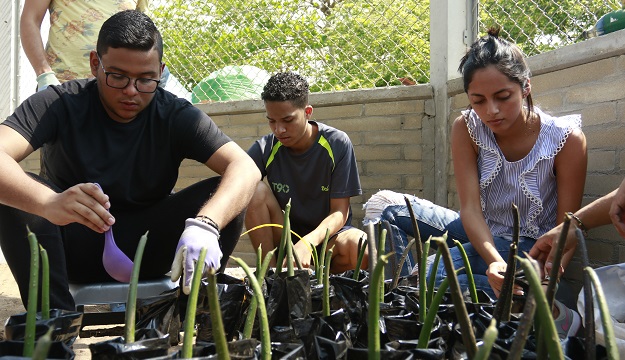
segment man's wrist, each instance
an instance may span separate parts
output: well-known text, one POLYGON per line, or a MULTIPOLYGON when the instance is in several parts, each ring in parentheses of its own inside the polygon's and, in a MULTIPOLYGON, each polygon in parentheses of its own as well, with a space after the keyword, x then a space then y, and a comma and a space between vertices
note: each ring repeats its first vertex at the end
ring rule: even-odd
POLYGON ((204 215, 197 215, 195 218, 195 219, 208 225, 212 227, 217 230, 218 233, 220 233, 220 229, 218 224, 213 220, 209 217, 204 215))

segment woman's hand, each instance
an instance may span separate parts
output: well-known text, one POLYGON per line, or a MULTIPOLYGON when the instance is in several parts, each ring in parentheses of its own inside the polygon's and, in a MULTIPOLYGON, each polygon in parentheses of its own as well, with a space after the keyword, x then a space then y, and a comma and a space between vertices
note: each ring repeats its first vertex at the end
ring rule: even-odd
MULTIPOLYGON (((503 286, 504 280, 504 275, 506 271, 507 267, 507 263, 498 261, 490 263, 486 273, 488 281, 496 296, 499 297, 503 286)), ((521 287, 516 284, 513 293, 516 295, 523 295, 523 291, 521 287)))

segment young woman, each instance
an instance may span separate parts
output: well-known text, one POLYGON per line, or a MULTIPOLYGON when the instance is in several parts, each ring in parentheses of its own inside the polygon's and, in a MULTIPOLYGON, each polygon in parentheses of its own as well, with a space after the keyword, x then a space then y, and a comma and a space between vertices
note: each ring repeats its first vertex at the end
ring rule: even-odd
MULTIPOLYGON (((463 76, 464 88, 471 106, 454 121, 451 132, 453 164, 461 210, 456 212, 412 196, 411 203, 416 216, 422 238, 427 239, 429 235, 439 236, 448 231, 448 245, 453 246, 453 239, 460 241, 468 255, 478 288, 498 297, 502 285, 513 227, 513 204, 518 206, 520 217, 520 232, 519 255, 530 250, 538 238, 563 220, 565 212, 579 210, 585 181, 587 157, 585 138, 581 130, 580 115, 553 117, 533 106, 531 94, 530 71, 520 49, 515 45, 498 37, 498 30, 492 28, 487 34, 474 43, 461 61, 459 69, 463 76)), ((406 233, 414 236, 408 210, 405 205, 387 206, 380 217, 393 225, 395 243, 406 244, 406 233)), ((430 269, 430 275, 435 274, 437 285, 447 276, 442 262, 437 269, 430 269)), ((464 266, 459 250, 454 247, 451 251, 456 269, 464 266)), ((459 279, 463 288, 467 287, 466 275, 461 275, 459 279)))

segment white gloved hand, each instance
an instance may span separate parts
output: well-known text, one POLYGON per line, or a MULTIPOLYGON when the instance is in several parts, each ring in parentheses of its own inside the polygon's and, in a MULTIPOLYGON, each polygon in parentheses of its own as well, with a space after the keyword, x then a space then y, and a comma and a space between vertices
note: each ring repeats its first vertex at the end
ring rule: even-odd
POLYGON ((56 77, 54 71, 49 71, 51 72, 45 72, 37 76, 37 92, 42 91, 49 87, 51 85, 60 85, 59 81, 56 77))
POLYGON ((204 273, 210 268, 218 270, 220 267, 220 262, 223 255, 219 243, 219 233, 217 229, 201 221, 190 218, 185 221, 185 229, 181 235, 171 269, 171 280, 175 282, 183 275, 182 289, 187 296, 190 292, 194 269, 200 253, 201 248, 207 248, 204 273))

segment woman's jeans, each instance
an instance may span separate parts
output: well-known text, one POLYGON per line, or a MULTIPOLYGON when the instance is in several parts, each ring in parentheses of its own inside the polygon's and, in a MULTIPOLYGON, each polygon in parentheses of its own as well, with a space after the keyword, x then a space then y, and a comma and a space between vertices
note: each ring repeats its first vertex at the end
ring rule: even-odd
MULTIPOLYGON (((477 289, 481 289, 495 299, 494 293, 487 280, 486 273, 488 266, 470 243, 460 219, 459 213, 434 204, 429 201, 412 196, 409 197, 417 223, 422 243, 430 237, 440 237, 447 233, 447 243, 449 247, 453 263, 455 269, 465 266, 461 253, 453 240, 458 240, 462 245, 467 255, 470 264, 477 289)), ((414 237, 413 225, 407 205, 390 205, 382 212, 381 221, 388 221, 393 232, 389 236, 394 248, 405 248, 408 242, 407 235, 414 237)), ((508 258, 509 251, 512 238, 508 237, 495 236, 493 240, 498 251, 504 259, 508 258)), ((447 274, 441 259, 437 269, 428 269, 428 279, 435 271, 435 282, 438 287, 447 274)), ((535 239, 525 237, 521 237, 519 241, 518 254, 524 257, 524 252, 528 252, 535 243, 535 239)), ((415 263, 411 253, 402 270, 401 275, 408 275, 415 263)), ((468 287, 467 277, 464 271, 457 276, 463 293, 468 287)), ((432 242, 432 246, 436 249, 436 243, 432 242)))

